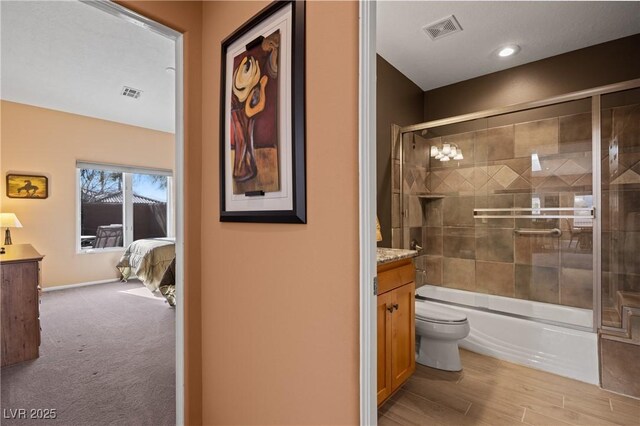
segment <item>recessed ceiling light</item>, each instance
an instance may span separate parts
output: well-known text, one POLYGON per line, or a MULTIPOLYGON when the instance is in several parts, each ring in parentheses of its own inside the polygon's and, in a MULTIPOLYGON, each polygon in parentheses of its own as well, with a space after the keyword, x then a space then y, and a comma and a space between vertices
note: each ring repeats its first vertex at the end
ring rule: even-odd
POLYGON ((166 72, 169 73, 173 73, 175 72, 175 68, 171 66, 169 66, 165 68, 166 72))
POLYGON ((512 44, 514 45, 510 45, 504 46, 502 47, 497 50, 497 55, 502 58, 505 58, 513 55, 519 52, 520 48, 518 45, 512 44))

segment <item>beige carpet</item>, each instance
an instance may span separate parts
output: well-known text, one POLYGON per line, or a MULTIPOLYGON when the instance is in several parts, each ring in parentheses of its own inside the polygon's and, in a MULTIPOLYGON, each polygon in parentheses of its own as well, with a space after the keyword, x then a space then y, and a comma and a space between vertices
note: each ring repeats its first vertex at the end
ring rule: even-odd
POLYGON ((175 310, 153 297, 140 297, 142 284, 135 280, 128 283, 113 283, 44 293, 40 307, 42 340, 39 359, 3 368, 0 374, 2 417, 7 417, 10 409, 57 409, 56 420, 15 420, 1 418, 2 425, 46 424, 71 425, 175 425, 175 310))

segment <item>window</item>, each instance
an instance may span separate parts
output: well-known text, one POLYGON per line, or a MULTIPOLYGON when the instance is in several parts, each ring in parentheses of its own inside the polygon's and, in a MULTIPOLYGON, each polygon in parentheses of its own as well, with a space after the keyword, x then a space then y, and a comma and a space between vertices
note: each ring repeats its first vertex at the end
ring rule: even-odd
POLYGON ((112 165, 104 165, 78 162, 77 166, 79 210, 77 247, 79 251, 92 252, 98 250, 123 248, 135 240, 147 238, 173 237, 172 172, 161 170, 151 170, 112 165))

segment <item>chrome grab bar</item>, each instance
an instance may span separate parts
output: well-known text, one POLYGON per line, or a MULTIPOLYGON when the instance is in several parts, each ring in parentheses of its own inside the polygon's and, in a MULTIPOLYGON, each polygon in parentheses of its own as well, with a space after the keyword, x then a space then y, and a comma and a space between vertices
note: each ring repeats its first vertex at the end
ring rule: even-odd
POLYGON ((547 235, 559 237, 562 235, 562 231, 558 228, 548 229, 523 228, 522 228, 518 229, 514 229, 514 233, 521 235, 547 235))

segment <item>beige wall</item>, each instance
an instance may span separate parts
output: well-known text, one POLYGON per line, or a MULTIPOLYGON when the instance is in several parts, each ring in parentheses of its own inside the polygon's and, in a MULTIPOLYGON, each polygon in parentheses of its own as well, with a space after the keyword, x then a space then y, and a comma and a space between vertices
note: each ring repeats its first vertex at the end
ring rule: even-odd
POLYGON ((122 0, 122 5, 184 33, 185 59, 185 258, 186 424, 356 424, 358 420, 358 145, 358 2, 309 2, 307 13, 307 184, 309 225, 223 224, 218 221, 218 114, 220 41, 268 3, 248 2, 149 1, 122 0), (327 30, 326 22, 332 22, 331 31, 327 30), (207 280, 201 287, 201 273, 207 280))
POLYGON ((115 266, 123 251, 89 254, 76 254, 76 160, 173 169, 174 165, 174 134, 166 133, 22 104, 3 101, 1 113, 1 168, 3 181, 7 173, 29 173, 46 175, 49 179, 50 193, 46 200, 13 199, 6 197, 6 186, 2 184, 2 211, 15 213, 24 227, 12 230, 13 243, 31 243, 44 257, 42 269, 43 287, 49 287, 112 279, 117 277, 115 266))
POLYGON ((203 179, 202 239, 203 421, 208 424, 356 424, 358 420, 358 302, 358 2, 307 2, 306 106, 308 225, 219 223, 218 131, 221 41, 268 3, 264 2, 205 2, 203 18, 203 116, 208 117, 203 126, 203 170, 211 171, 203 179))

